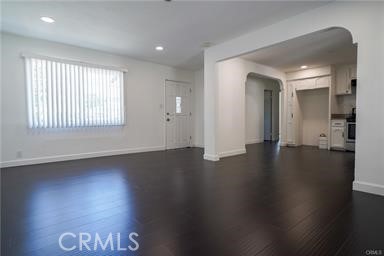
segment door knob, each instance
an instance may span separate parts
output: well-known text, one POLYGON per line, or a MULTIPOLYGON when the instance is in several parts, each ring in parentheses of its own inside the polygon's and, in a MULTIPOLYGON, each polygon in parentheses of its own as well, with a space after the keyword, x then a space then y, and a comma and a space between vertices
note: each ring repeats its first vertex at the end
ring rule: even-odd
POLYGON ((169 115, 169 112, 167 112, 166 115, 169 115))
POLYGON ((171 120, 168 118, 165 120, 169 122, 171 120))

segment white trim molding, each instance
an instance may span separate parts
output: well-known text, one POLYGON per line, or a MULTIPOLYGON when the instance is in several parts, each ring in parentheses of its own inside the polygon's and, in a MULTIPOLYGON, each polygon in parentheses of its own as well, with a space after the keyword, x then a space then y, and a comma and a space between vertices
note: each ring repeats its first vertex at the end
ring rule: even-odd
POLYGON ((237 155, 244 154, 246 153, 246 149, 245 148, 241 148, 241 149, 232 150, 219 153, 219 158, 233 156, 237 155))
POLYGON ((203 155, 205 156, 203 156, 205 160, 214 161, 218 161, 220 160, 219 155, 205 154, 203 155))
POLYGON ((84 153, 64 155, 49 156, 36 158, 20 159, 0 162, 0 167, 3 168, 39 164, 55 162, 73 160, 110 156, 127 154, 136 153, 148 152, 157 151, 161 151, 165 150, 165 146, 156 146, 152 147, 130 148, 122 149, 105 151, 101 151, 84 153))
POLYGON ((353 190, 363 192, 379 195, 384 196, 384 186, 382 185, 371 183, 366 182, 354 181, 353 184, 353 190))
POLYGON ((264 142, 264 139, 258 138, 260 139, 251 139, 246 141, 246 145, 251 144, 261 143, 264 142))

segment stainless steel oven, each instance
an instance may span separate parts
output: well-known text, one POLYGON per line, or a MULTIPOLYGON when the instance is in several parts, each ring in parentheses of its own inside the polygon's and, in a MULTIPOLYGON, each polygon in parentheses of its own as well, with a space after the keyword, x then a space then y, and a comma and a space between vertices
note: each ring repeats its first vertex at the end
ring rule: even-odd
POLYGON ((355 120, 347 120, 346 127, 345 145, 345 149, 349 151, 355 151, 355 140, 356 128, 356 124, 355 120))

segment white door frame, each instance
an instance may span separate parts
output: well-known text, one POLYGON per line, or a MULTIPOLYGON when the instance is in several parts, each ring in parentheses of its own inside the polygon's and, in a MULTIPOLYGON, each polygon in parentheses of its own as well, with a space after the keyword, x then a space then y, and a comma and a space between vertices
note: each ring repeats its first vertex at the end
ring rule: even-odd
MULTIPOLYGON (((165 79, 164 84, 164 92, 163 90, 164 98, 163 111, 164 129, 164 149, 167 150, 167 123, 166 119, 167 103, 167 97, 166 90, 167 82, 172 82, 179 83, 187 85, 191 87, 191 83, 186 81, 175 80, 171 79, 165 79)), ((190 119, 191 125, 193 120, 192 106, 190 106, 190 112, 192 113, 192 117, 191 115, 190 119)), ((193 143, 191 138, 190 145, 192 148, 193 143)), ((192 92, 191 94, 190 103, 192 103, 192 92)), ((190 136, 192 136, 192 130, 190 133, 190 136)))

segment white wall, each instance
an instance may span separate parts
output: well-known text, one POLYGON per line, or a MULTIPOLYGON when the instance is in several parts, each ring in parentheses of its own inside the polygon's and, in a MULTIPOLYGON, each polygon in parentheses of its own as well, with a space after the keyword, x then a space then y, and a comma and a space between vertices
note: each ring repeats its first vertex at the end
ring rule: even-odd
POLYGON ((193 137, 194 145, 197 147, 204 147, 204 73, 203 69, 202 69, 195 72, 195 77, 194 82, 195 80, 194 91, 194 119, 193 117, 194 123, 194 133, 193 137))
POLYGON ((3 166, 32 163, 42 161, 58 160, 93 156, 98 155, 104 155, 163 149, 165 145, 164 102, 164 86, 166 78, 194 83, 194 72, 180 70, 166 66, 131 59, 98 51, 61 44, 7 34, 2 34, 2 45, 1 52, 2 56, 1 103, 1 145, 2 149, 1 160, 3 166), (44 55, 78 60, 111 66, 125 67, 128 71, 125 77, 126 109, 127 124, 120 128, 93 128, 50 132, 42 131, 35 132, 27 129, 26 97, 25 93, 24 64, 23 59, 19 56, 23 52, 29 52, 44 55), (17 158, 18 152, 23 156, 17 158))
MULTIPOLYGON (((384 73, 381 69, 384 65, 384 35, 384 2, 342 2, 336 1, 323 6, 249 33, 206 49, 204 55, 204 97, 205 107, 204 112, 205 120, 211 120, 204 125, 205 141, 205 159, 216 160, 221 150, 218 145, 222 144, 224 139, 221 134, 231 134, 233 141, 241 141, 243 137, 237 126, 223 125, 219 123, 219 117, 231 110, 232 104, 225 107, 220 102, 228 99, 222 97, 229 95, 232 89, 220 80, 218 74, 219 61, 239 56, 252 51, 327 28, 336 27, 346 28, 351 32, 354 42, 358 44, 357 76, 360 83, 357 89, 357 120, 355 174, 354 189, 384 195, 384 135, 383 131, 384 127, 384 73)), ((241 150, 243 146, 239 143, 233 143, 228 150, 232 151, 241 150)), ((240 107, 236 113, 231 112, 231 116, 242 115, 240 107)))
POLYGON ((278 82, 274 80, 252 76, 248 76, 246 81, 245 92, 245 138, 246 144, 259 143, 264 141, 264 90, 272 90, 273 99, 272 100, 273 104, 272 109, 272 140, 278 140, 279 136, 279 98, 280 86, 278 82))
POLYGON ((219 134, 220 140, 218 141, 219 153, 222 156, 233 154, 244 153, 245 151, 245 113, 244 109, 245 103, 245 83, 247 75, 244 71, 243 62, 241 59, 234 59, 225 61, 219 63, 218 67, 219 81, 227 90, 219 90, 219 97, 220 99, 218 109, 226 109, 226 111, 220 111, 218 117, 219 134), (237 136, 232 135, 234 131, 238 132, 237 136))
POLYGON ((300 140, 303 145, 318 146, 319 135, 323 133, 329 138, 328 130, 329 122, 328 118, 329 116, 329 92, 327 88, 323 89, 305 90, 297 92, 299 107, 301 114, 301 133, 301 140, 300 140))

